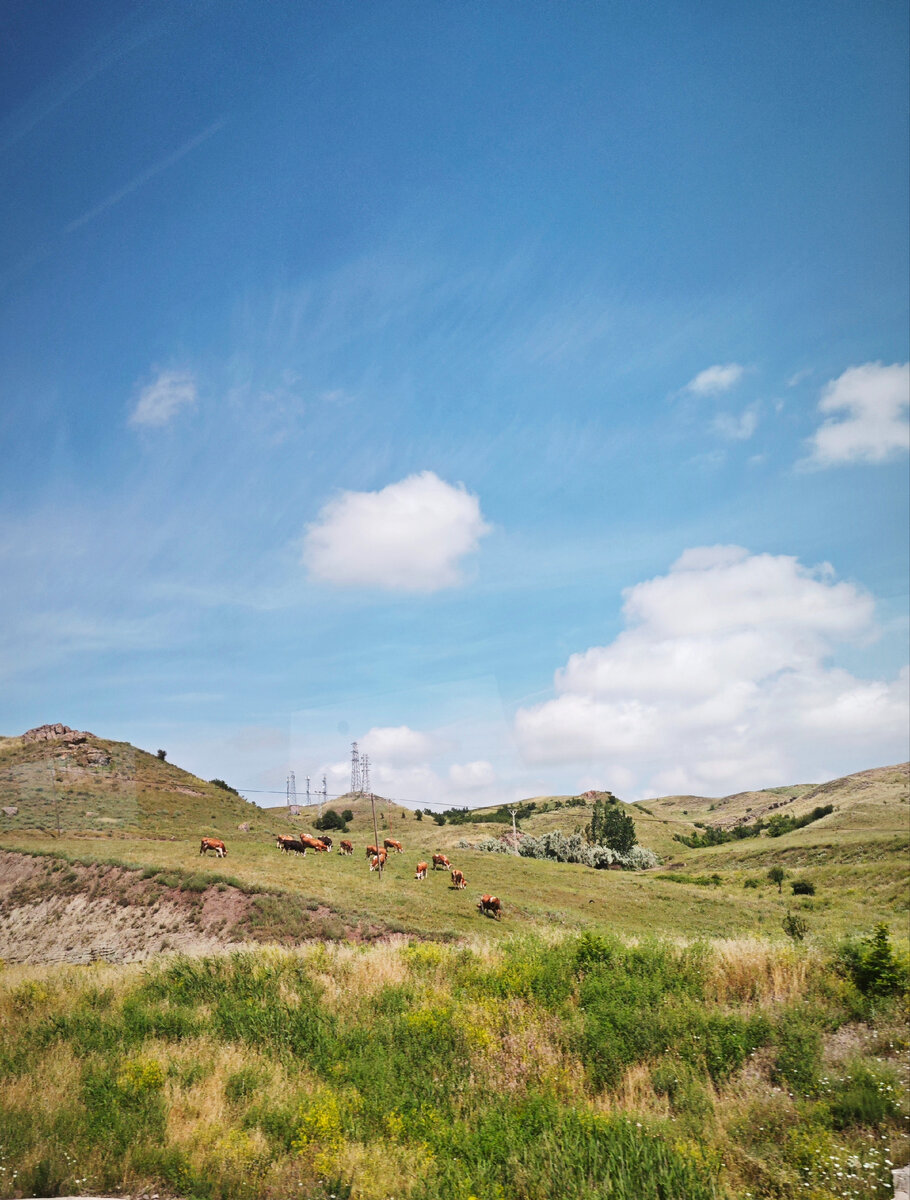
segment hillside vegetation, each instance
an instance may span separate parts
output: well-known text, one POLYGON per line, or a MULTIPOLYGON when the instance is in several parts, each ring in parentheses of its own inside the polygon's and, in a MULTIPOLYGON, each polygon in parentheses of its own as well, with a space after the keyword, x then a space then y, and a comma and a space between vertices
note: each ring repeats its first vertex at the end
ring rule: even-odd
POLYGON ((433 1200, 553 1200, 720 1200, 724 1197, 811 1197, 815 1200, 873 1200, 887 1195, 891 1164, 907 1157, 900 1070, 906 1042, 896 993, 903 983, 878 960, 870 976, 850 967, 874 959, 872 946, 835 958, 813 949, 745 940, 695 944, 586 935, 543 939, 523 934, 494 948, 487 940, 469 939, 456 946, 408 941, 368 948, 318 942, 303 951, 266 950, 211 958, 172 958, 150 967, 8 968, 0 977, 0 1196, 61 1193, 93 1189, 167 1187, 200 1200, 284 1200, 288 1197, 433 1200))
MULTIPOLYGON (((664 859, 654 870, 608 870, 475 848, 512 831, 495 808, 441 823, 377 797, 378 836, 403 842, 382 873, 370 873, 363 848, 373 840, 372 806, 362 795, 334 802, 350 815, 331 853, 281 854, 276 835, 313 832, 317 810, 258 809, 233 792, 124 743, 68 734, 41 739, 0 738, 0 1071, 0 1198, 142 1188, 187 1200, 437 1200, 868 1200, 885 1200, 891 1165, 906 1161, 907 945, 907 766, 882 768, 821 785, 711 799, 678 796, 620 808, 634 818, 637 839, 664 859), (693 849, 673 838, 778 812, 809 813, 831 803, 831 813, 791 832, 693 849), (468 889, 456 891, 445 869, 416 881, 414 867, 442 852, 467 876, 468 889), (227 859, 200 858, 202 835, 225 840, 227 859), (482 891, 502 898, 501 922, 477 912, 482 891), (341 836, 355 842, 353 858, 336 853, 341 836)), ((595 797, 537 797, 522 806, 521 833, 537 838, 591 824, 595 797)))

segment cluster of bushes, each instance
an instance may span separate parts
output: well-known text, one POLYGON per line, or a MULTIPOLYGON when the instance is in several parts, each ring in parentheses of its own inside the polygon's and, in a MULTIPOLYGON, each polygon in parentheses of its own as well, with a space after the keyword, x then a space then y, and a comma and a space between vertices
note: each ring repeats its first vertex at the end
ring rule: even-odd
MULTIPOLYGON (((625 869, 644 870, 659 865, 660 860, 654 852, 636 845, 624 853, 603 845, 590 845, 581 833, 567 835, 554 831, 537 837, 526 835, 519 840, 518 848, 520 856, 538 859, 547 859, 569 863, 575 863, 603 870, 617 864, 625 869)), ((461 848, 472 848, 491 853, 514 853, 514 848, 499 839, 489 838, 473 846, 467 842, 458 843, 461 848)))
POLYGON ((228 784, 222 778, 214 778, 209 781, 209 783, 223 790, 238 796, 241 794, 235 788, 228 784))
MULTIPOLYGON (((489 813, 480 813, 467 808, 452 808, 436 813, 427 808, 423 810, 425 814, 431 816, 435 823, 440 826, 445 824, 460 825, 471 823, 487 823, 512 824, 512 813, 508 805, 501 805, 496 811, 489 813)), ((539 810, 536 800, 514 804, 516 822, 518 822, 529 817, 539 810)), ((547 811, 543 807, 539 811, 547 811)))
POLYGON ((325 832, 332 830, 336 830, 340 832, 348 832, 347 822, 353 820, 354 815, 353 810, 347 809, 340 813, 330 807, 324 813, 322 817, 315 819, 312 823, 316 829, 325 832))
POLYGON ((742 824, 728 828, 709 826, 696 822, 704 832, 690 835, 675 834, 674 839, 690 848, 698 849, 758 836, 764 833, 770 837, 778 837, 811 824, 834 811, 834 805, 819 806, 801 817, 782 814, 773 814, 767 821, 761 818, 751 823, 742 824))

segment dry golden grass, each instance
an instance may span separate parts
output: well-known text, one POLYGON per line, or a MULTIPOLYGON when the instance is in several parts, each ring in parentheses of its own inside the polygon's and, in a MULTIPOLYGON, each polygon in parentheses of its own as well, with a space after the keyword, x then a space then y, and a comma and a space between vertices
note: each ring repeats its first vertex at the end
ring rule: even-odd
POLYGON ((752 938, 734 938, 713 940, 708 977, 706 981, 709 997, 722 1004, 752 1002, 766 1005, 792 1001, 806 994, 807 987, 813 975, 821 972, 823 965, 820 953, 810 946, 799 947, 752 938))

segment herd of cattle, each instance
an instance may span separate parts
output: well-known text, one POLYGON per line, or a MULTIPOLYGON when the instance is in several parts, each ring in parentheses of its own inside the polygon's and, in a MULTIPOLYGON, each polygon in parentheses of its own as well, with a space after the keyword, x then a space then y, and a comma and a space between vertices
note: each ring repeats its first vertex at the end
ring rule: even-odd
MULTIPOLYGON (((315 837, 306 834, 295 837, 279 835, 276 840, 276 847, 285 853, 295 853, 305 856, 308 849, 318 853, 331 852, 334 843, 330 836, 315 837)), ((372 844, 366 847, 366 857, 370 865, 370 871, 381 870, 391 852, 400 854, 404 851, 401 843, 388 837, 381 848, 372 844)), ((466 889, 466 880, 462 870, 452 868, 450 861, 446 855, 438 853, 432 855, 432 867, 434 871, 441 869, 450 871, 452 887, 457 890, 466 889)), ((481 913, 500 919, 503 912, 499 897, 483 894, 477 906, 481 913)), ((205 855, 212 850, 220 859, 227 856, 227 848, 222 840, 203 836, 200 847, 200 854, 205 855)), ((426 880, 430 864, 420 860, 416 866, 415 880, 426 880)), ((351 841, 343 840, 339 844, 339 855, 352 856, 355 850, 351 841)))

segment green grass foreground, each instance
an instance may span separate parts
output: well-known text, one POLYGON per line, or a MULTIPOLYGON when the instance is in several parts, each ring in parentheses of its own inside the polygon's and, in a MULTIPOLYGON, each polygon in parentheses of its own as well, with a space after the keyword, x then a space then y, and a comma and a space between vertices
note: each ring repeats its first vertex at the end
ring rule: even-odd
POLYGON ((0 972, 0 1197, 146 1188, 201 1200, 357 1197, 363 1200, 592 1200, 758 1200, 878 1200, 889 1195, 890 1164, 906 1161, 908 1146, 898 1067, 906 1050, 906 995, 872 940, 837 960, 819 947, 743 939, 700 944, 627 940, 590 933, 548 939, 533 935, 461 943, 314 944, 294 951, 272 948, 207 958, 169 958, 147 966, 8 967, 0 972))

